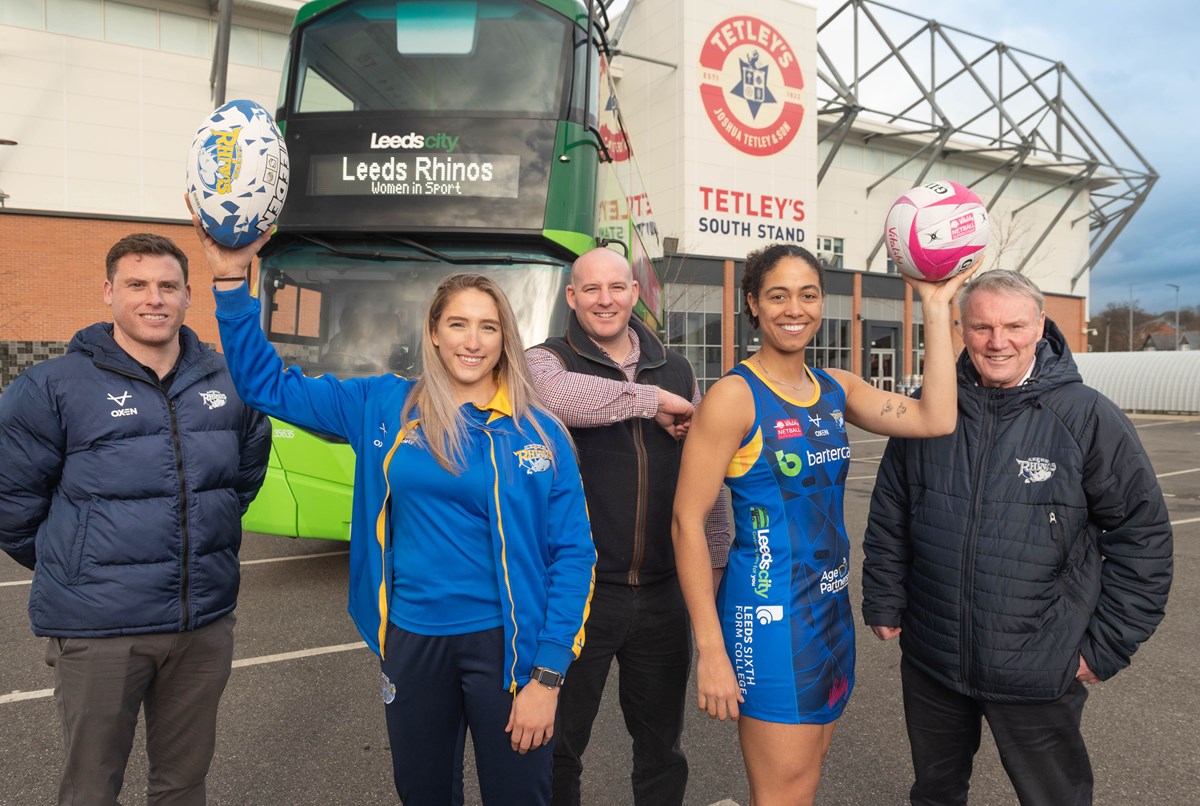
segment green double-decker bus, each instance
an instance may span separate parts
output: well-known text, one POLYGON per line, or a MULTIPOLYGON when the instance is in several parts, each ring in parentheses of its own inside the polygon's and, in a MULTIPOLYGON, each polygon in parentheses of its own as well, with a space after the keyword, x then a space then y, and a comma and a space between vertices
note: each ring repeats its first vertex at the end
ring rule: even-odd
MULTIPOLYGON (((281 83, 277 117, 288 146, 291 184, 277 233, 263 253, 256 290, 263 302, 263 328, 287 363, 299 365, 308 375, 330 373, 343 378, 391 372, 408 376, 420 373, 420 326, 432 291, 449 274, 467 271, 494 276, 512 300, 527 346, 563 331, 566 319, 565 287, 573 258, 598 244, 626 250, 640 285, 639 315, 654 328, 662 317, 662 290, 651 263, 662 251, 619 113, 605 54, 607 19, 602 5, 571 0, 316 0, 299 10, 281 83)), ((301 537, 348 539, 354 462, 349 446, 337 439, 276 421, 268 480, 243 521, 249 531, 301 537)))

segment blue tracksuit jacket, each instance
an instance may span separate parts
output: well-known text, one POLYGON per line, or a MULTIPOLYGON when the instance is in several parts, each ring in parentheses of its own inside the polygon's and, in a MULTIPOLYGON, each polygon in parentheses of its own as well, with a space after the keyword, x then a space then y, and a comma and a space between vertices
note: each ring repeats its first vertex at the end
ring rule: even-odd
MULTIPOLYGON (((565 672, 582 647, 594 576, 595 555, 576 458, 563 430, 551 419, 534 413, 555 444, 542 447, 532 426, 518 432, 503 388, 487 406, 492 477, 488 507, 506 639, 505 684, 511 691, 526 683, 533 666, 543 666, 565 672), (554 467, 532 460, 551 447, 554 467)), ((392 571, 387 464, 414 423, 400 423, 400 410, 414 382, 394 375, 340 381, 331 376, 307 377, 296 367, 286 368, 259 328, 260 305, 244 285, 231 291, 216 291, 218 323, 229 369, 241 397, 259 410, 307 429, 346 438, 357 455, 351 531, 349 613, 367 644, 382 656, 390 600, 392 571)), ((417 575, 445 573, 445 569, 414 568, 405 572, 417 575)))

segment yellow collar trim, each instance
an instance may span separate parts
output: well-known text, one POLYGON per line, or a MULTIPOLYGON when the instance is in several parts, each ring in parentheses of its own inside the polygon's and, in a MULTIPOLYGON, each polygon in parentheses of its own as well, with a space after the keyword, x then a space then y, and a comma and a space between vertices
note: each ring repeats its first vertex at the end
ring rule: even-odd
POLYGON ((487 421, 490 423, 501 417, 507 416, 511 418, 513 415, 513 407, 502 382, 497 379, 497 391, 489 401, 482 406, 475 404, 478 409, 492 412, 487 421))

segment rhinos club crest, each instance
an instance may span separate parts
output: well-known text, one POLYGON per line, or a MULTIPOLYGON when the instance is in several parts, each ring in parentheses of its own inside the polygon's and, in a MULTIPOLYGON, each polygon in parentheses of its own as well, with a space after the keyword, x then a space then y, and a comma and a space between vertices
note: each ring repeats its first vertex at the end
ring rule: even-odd
POLYGON ((1019 466, 1019 477, 1023 479, 1026 484, 1046 481, 1052 477, 1056 469, 1056 464, 1044 458, 1032 457, 1028 459, 1015 459, 1019 466))
POLYGON ((552 455, 548 447, 541 444, 531 444, 514 453, 518 459, 520 467, 526 471, 526 475, 544 472, 552 467, 552 455))
POLYGON ((769 156, 780 152, 793 141, 800 129, 804 116, 802 101, 804 81, 795 52, 779 30, 758 18, 740 14, 719 22, 706 37, 700 56, 700 93, 712 126, 736 149, 752 156, 769 156))

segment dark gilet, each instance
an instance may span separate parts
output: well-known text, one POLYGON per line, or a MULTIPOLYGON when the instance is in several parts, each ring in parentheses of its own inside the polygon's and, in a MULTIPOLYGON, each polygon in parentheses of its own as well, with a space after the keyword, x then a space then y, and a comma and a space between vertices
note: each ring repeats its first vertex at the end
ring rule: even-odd
MULTIPOLYGON (((672 507, 683 446, 653 420, 637 417, 607 426, 569 429, 578 450, 580 467, 597 554, 596 577, 599 582, 639 586, 675 576, 675 563, 671 535, 672 507)), ((640 356, 634 376, 637 383, 656 385, 691 401, 694 383, 693 368, 682 355, 666 349, 652 331, 635 318, 629 322, 640 340, 640 356)), ((542 346, 559 356, 566 370, 625 382, 623 370, 590 339, 571 312, 565 337, 550 338, 542 346)))

